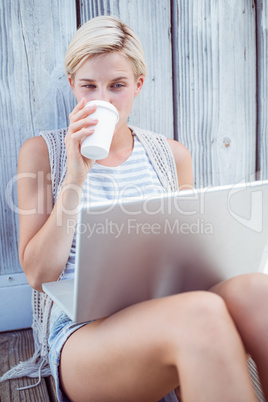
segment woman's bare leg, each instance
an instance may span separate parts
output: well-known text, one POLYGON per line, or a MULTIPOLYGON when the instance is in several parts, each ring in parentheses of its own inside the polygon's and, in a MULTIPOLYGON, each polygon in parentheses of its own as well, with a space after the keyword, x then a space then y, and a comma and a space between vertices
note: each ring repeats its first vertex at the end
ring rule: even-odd
POLYGON ((244 344, 247 351, 253 358, 258 368, 261 382, 265 396, 268 402, 268 275, 260 273, 239 276, 226 281, 214 287, 212 291, 217 293, 224 299, 226 304, 237 327, 244 344))
POLYGON ((130 402, 155 402, 176 387, 180 381, 183 401, 230 402, 243 402, 256 401, 247 369, 245 351, 238 333, 222 299, 210 292, 191 292, 137 304, 110 317, 85 326, 70 336, 63 349, 61 358, 60 373, 62 387, 72 401, 130 402))

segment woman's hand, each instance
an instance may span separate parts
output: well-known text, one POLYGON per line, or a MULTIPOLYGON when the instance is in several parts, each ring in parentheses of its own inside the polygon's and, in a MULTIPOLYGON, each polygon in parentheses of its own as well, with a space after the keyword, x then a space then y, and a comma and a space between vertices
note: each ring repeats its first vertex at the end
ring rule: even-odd
POLYGON ((84 138, 94 134, 94 125, 96 125, 98 121, 89 117, 96 110, 96 106, 85 107, 86 99, 82 98, 81 100, 69 115, 70 124, 65 138, 65 142, 67 154, 67 175, 68 181, 82 186, 87 174, 94 164, 94 160, 86 158, 81 154, 81 144, 84 138))

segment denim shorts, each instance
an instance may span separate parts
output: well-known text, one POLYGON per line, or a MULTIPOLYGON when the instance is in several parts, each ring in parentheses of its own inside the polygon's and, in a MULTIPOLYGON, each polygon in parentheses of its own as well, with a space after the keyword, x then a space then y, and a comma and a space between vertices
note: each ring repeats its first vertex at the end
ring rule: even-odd
MULTIPOLYGON (((60 388, 59 373, 59 364, 61 355, 61 351, 64 345, 64 344, 71 334, 83 326, 89 323, 94 321, 94 320, 80 324, 75 323, 65 314, 61 308, 54 304, 51 311, 50 320, 50 332, 48 341, 49 347, 49 359, 51 371, 54 378, 57 396, 59 402, 70 402, 69 398, 68 398, 60 388)), ((176 402, 177 399, 173 391, 161 400, 160 402, 176 402)))
POLYGON ((54 304, 51 311, 50 320, 50 327, 48 343, 49 345, 49 361, 52 374, 54 378, 58 401, 61 402, 67 402, 71 401, 68 398, 60 388, 59 375, 59 364, 61 355, 61 351, 66 341, 70 335, 83 326, 93 321, 86 322, 81 324, 74 323, 63 311, 60 307, 54 304))

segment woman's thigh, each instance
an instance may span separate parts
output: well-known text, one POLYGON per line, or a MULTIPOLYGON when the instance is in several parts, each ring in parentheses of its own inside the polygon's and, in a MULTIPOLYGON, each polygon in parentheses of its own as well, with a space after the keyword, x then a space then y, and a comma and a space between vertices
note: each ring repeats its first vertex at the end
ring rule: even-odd
POLYGON ((268 364, 268 340, 267 336, 268 330, 268 275, 263 273, 256 273, 238 276, 221 283, 212 288, 212 291, 221 296, 225 302, 227 306, 231 316, 234 321, 242 339, 247 352, 251 355, 258 367, 258 370, 264 391, 268 396, 268 384, 267 380, 268 364))
MULTIPOLYGON (((191 292, 137 304, 119 312, 110 317, 91 323, 81 328, 71 335, 63 347, 61 356, 60 369, 61 386, 71 400, 88 400, 105 402, 120 401, 156 402, 179 385, 178 371, 175 362, 174 344, 186 345, 192 342, 202 341, 202 334, 197 332, 198 323, 203 313, 207 315, 207 306, 213 310, 217 304, 219 297, 208 292, 191 292)), ((209 323, 204 323, 205 329, 209 323)))
POLYGON ((84 326, 71 335, 62 349, 60 365, 60 372, 61 386, 71 400, 114 401, 131 401, 133 396, 133 401, 147 402, 156 401, 160 399, 178 385, 178 377, 176 367, 165 360, 162 343, 158 341, 159 333, 163 334, 161 328, 163 324, 161 317, 152 321, 150 316, 146 321, 143 317, 146 313, 146 305, 141 304, 131 307, 107 318, 99 320, 84 326), (154 388, 150 390, 150 384, 154 384, 154 388))

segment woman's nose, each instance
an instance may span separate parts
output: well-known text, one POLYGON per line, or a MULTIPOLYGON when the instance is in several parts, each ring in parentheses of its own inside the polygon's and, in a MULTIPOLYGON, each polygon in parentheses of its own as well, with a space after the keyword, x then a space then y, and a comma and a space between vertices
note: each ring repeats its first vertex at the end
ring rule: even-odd
POLYGON ((108 91, 104 89, 100 89, 99 92, 99 100, 101 100, 111 103, 111 100, 109 96, 108 91))

